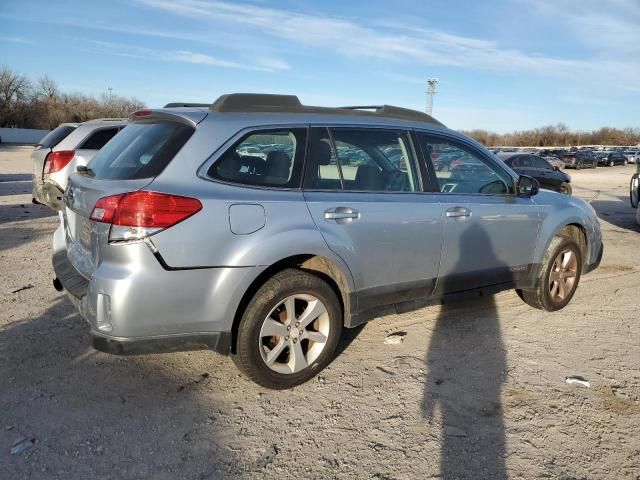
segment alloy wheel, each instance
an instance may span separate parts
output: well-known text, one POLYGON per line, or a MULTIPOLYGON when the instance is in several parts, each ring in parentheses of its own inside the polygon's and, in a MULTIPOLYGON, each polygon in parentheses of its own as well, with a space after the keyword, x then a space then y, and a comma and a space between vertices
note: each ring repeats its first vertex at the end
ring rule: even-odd
POLYGON ((329 338, 330 324, 329 315, 326 307, 318 298, 308 294, 296 294, 287 297, 278 303, 271 311, 264 320, 260 331, 259 342, 259 347, 262 358, 266 365, 272 370, 282 374, 291 374, 299 372, 313 363, 322 353, 329 338))
POLYGON ((570 249, 565 249, 558 254, 552 266, 549 276, 549 291, 552 301, 557 304, 563 302, 573 291, 575 287, 578 267, 577 255, 570 249))

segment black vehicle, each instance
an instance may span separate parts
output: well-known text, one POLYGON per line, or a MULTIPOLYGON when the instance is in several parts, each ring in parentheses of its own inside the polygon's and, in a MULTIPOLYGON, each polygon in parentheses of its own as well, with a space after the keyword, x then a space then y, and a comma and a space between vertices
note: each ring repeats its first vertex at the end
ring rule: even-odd
POLYGON ((530 154, 503 155, 498 156, 511 168, 517 173, 530 176, 538 180, 542 188, 552 190, 569 195, 572 193, 571 180, 570 176, 563 172, 557 167, 552 166, 551 164, 539 156, 530 154))
POLYGON ((602 155, 598 158, 598 162, 600 165, 612 167, 615 165, 627 165, 628 161, 627 156, 623 152, 617 151, 610 151, 608 152, 602 152, 602 155))
POLYGON ((584 151, 577 151, 565 153, 564 156, 560 157, 565 164, 565 168, 573 168, 577 169, 586 168, 597 168, 598 162, 594 155, 593 151, 582 150, 584 151))

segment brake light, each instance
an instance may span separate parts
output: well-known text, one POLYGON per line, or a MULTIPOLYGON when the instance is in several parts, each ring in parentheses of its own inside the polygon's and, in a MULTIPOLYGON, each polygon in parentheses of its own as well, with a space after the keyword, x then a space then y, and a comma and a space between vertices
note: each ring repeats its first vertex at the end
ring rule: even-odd
POLYGON ((142 110, 135 111, 133 114, 134 116, 139 117, 149 116, 152 114, 152 110, 150 109, 140 109, 142 110))
POLYGON ((138 240, 175 225, 193 215, 202 209, 202 204, 198 199, 156 192, 144 191, 139 191, 102 198, 97 202, 89 218, 99 222, 112 224, 109 241, 117 241, 138 240))
POLYGON ((75 150, 64 150, 60 151, 50 152, 47 156, 45 160, 45 164, 44 171, 48 174, 57 172, 63 169, 73 158, 75 154, 75 150))

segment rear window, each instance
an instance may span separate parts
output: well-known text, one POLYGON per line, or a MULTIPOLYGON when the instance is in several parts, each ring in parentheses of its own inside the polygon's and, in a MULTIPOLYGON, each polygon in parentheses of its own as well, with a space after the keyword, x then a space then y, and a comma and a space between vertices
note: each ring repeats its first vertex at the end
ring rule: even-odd
POLYGON ((101 129, 94 132, 87 138, 79 148, 80 149, 99 150, 120 131, 121 128, 113 128, 101 129))
POLYGON ((98 153, 90 162, 88 166, 96 178, 117 180, 151 178, 161 173, 194 132, 193 128, 187 125, 173 122, 160 122, 158 123, 132 124, 127 126, 106 145, 98 153))
POLYGON ((56 128, 47 134, 38 144, 45 148, 53 148, 78 127, 67 125, 61 125, 56 128))

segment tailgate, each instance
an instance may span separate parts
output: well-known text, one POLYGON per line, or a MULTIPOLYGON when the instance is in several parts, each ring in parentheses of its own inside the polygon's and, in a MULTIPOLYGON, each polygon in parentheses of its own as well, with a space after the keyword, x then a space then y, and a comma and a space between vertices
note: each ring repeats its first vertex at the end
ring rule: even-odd
POLYGON ((90 220, 91 214, 95 205, 100 198, 139 190, 150 183, 152 179, 120 180, 98 180, 85 175, 74 174, 69 179, 69 184, 65 194, 65 208, 63 212, 63 219, 67 252, 69 260, 80 273, 89 278, 99 262, 99 246, 101 242, 107 245, 110 225, 90 220))

